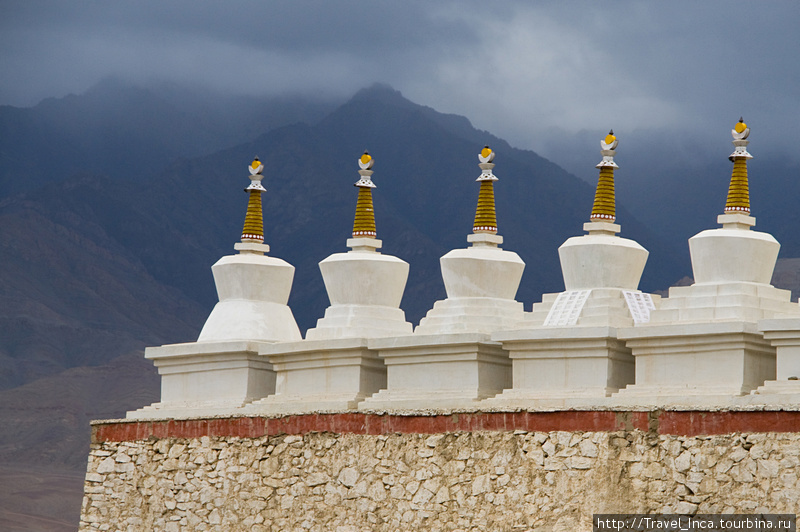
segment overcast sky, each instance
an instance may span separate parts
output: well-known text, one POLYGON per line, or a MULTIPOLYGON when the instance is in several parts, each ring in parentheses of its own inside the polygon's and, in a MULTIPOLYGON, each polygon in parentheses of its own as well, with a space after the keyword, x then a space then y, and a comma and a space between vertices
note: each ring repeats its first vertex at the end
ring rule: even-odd
POLYGON ((466 1, 200 1, 196 0, 116 1, 76 1, 0 0, 0 104, 31 106, 43 98, 83 92, 104 77, 115 75, 141 83, 162 79, 254 94, 297 92, 344 97, 374 82, 386 82, 417 103, 469 117, 475 126, 508 139, 513 145, 547 154, 555 139, 586 130, 593 135, 613 127, 620 138, 644 128, 686 132, 687 137, 726 139, 734 122, 743 115, 762 145, 796 155, 800 117, 800 0, 744 1, 596 2, 466 1))

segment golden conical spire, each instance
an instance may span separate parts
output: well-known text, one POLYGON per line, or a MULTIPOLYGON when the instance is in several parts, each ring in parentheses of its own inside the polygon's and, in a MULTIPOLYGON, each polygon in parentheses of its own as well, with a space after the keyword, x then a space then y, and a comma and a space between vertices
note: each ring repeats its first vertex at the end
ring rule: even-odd
POLYGON ((481 183, 473 228, 473 233, 484 233, 497 234, 497 226, 495 202, 493 186, 493 182, 499 179, 491 172, 494 166, 493 161, 495 154, 487 145, 478 155, 479 161, 479 166, 482 170, 481 175, 476 179, 481 183))
POLYGON ((257 156, 249 167, 251 183, 245 190, 249 195, 248 205, 244 225, 243 232, 241 238, 242 242, 248 242, 263 243, 264 238, 263 229, 262 199, 261 194, 267 190, 261 184, 263 166, 257 156))
POLYGON ((371 180, 371 176, 373 172, 371 169, 374 163, 373 158, 365 151, 363 155, 359 158, 359 164, 360 168, 359 173, 361 177, 355 185, 359 190, 352 234, 353 238, 364 237, 369 237, 374 238, 377 236, 372 197, 372 188, 377 187, 371 180))
POLYGON ((615 198, 614 169, 619 167, 613 159, 618 142, 612 131, 601 141, 601 153, 604 159, 595 167, 600 169, 597 187, 590 220, 594 222, 609 222, 613 223, 615 220, 615 198))
POLYGON ((747 170, 747 159, 752 158, 746 148, 749 143, 746 139, 749 135, 749 127, 744 123, 742 117, 732 130, 733 142, 735 147, 735 151, 730 157, 734 164, 724 214, 750 214, 749 188, 747 170))

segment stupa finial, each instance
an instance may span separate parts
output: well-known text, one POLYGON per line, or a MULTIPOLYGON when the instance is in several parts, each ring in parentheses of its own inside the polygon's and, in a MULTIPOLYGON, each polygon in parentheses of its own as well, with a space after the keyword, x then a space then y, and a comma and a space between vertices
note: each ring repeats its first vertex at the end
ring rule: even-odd
POLYGON ((494 166, 493 161, 495 154, 487 145, 481 151, 478 156, 480 162, 479 165, 482 171, 481 175, 475 180, 481 183, 473 228, 473 233, 482 233, 497 234, 497 225, 493 183, 499 179, 491 172, 494 166))
POLYGON ((734 164, 725 208, 724 210, 725 214, 750 214, 749 185, 747 171, 747 159, 752 158, 746 149, 749 143, 748 138, 750 131, 749 127, 744 122, 742 117, 731 132, 734 140, 735 151, 731 154, 729 158, 734 164))
POLYGON ((264 239, 263 226, 262 200, 261 194, 267 190, 261 184, 263 165, 257 156, 250 165, 249 168, 251 184, 244 191, 249 193, 249 197, 248 204, 241 241, 244 243, 263 243, 264 239))
POLYGON ((374 160, 367 151, 358 159, 360 180, 353 185, 359 188, 357 203, 352 234, 353 238, 365 237, 376 238, 377 234, 374 213, 372 197, 372 189, 377 186, 371 181, 372 169, 374 164, 374 160))
POLYGON ((604 159, 595 167, 600 169, 597 188, 590 219, 593 222, 607 222, 614 223, 616 214, 615 211, 615 198, 614 169, 619 167, 614 161, 615 150, 618 144, 618 141, 614 134, 612 129, 609 133, 601 142, 601 153, 604 159))

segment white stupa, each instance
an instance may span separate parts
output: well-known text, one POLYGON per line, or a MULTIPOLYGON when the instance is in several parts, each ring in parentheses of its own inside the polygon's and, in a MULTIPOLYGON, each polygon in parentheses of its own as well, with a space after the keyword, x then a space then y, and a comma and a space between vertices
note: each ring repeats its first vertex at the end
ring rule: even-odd
POLYGON ((467 239, 472 247, 450 251, 440 259, 447 299, 437 302, 422 320, 412 336, 373 339, 370 344, 385 361, 388 373, 388 388, 365 400, 359 407, 366 410, 408 408, 470 408, 478 400, 495 395, 510 386, 510 359, 499 343, 491 341, 490 334, 496 330, 511 327, 524 318, 523 304, 514 300, 525 265, 517 254, 499 248, 503 238, 498 236, 493 184, 497 179, 492 172, 495 153, 487 146, 479 154, 481 173, 477 180, 481 185, 472 234, 467 239))
POLYGON ((251 184, 244 190, 250 194, 241 242, 234 245, 239 254, 222 257, 212 268, 219 299, 199 335, 198 342, 205 342, 243 339, 270 342, 298 340, 301 335, 290 308, 287 304, 292 285, 295 268, 282 259, 266 256, 270 248, 264 243, 262 205, 261 194, 267 190, 261 185, 263 165, 256 157, 250 167, 251 184))
POLYGON ((161 377, 161 401, 127 414, 127 418, 151 418, 231 413, 252 401, 275 392, 275 374, 268 360, 258 355, 259 348, 270 343, 301 340, 301 333, 287 304, 295 268, 281 259, 265 256, 270 247, 263 243, 263 223, 261 195, 265 190, 261 183, 263 166, 257 157, 249 167, 251 184, 244 190, 250 194, 241 242, 234 245, 239 254, 222 257, 212 268, 219 299, 202 329, 197 342, 146 348, 145 356, 154 362, 161 377))
POLYGON ((616 220, 614 170, 619 167, 614 160, 618 141, 611 131, 601 142, 603 160, 597 165, 600 172, 595 198, 589 222, 583 225, 587 235, 570 238, 558 249, 566 291, 555 294, 544 294, 542 302, 533 306, 533 311, 518 329, 495 332, 491 338, 501 342, 513 361, 513 387, 490 402, 494 405, 527 405, 534 399, 540 404, 563 404, 570 399, 606 397, 634 381, 634 359, 624 342, 617 338, 617 329, 646 321, 659 298, 639 291, 638 286, 649 253, 636 242, 616 235, 621 229, 616 220))
POLYGON ((747 393, 776 376, 776 350, 757 328, 759 320, 787 315, 800 317, 800 307, 790 302, 790 291, 774 288, 770 282, 780 246, 770 234, 751 231, 756 221, 750 214, 747 162, 752 156, 747 151, 749 128, 741 119, 732 131, 735 149, 732 155, 733 169, 725 211, 718 218, 721 228, 702 231, 689 240, 689 244, 695 283, 687 287, 673 287, 658 309, 652 312, 650 323, 620 331, 619 337, 625 339, 636 359, 636 383, 617 394, 620 401, 653 404, 699 404, 703 401, 729 403, 730 397, 747 393))
POLYGON ((447 296, 445 300, 437 301, 415 330, 415 334, 441 334, 463 332, 491 333, 496 330, 510 327, 523 318, 523 305, 514 299, 520 283, 525 264, 516 253, 501 249, 503 238, 497 234, 497 224, 493 185, 497 178, 492 172, 495 153, 487 145, 479 155, 481 174, 477 180, 481 184, 472 235, 468 235, 467 241, 472 244, 469 248, 452 250, 439 259, 447 296))
POLYGON ((352 251, 334 254, 319 262, 330 304, 316 327, 308 330, 304 341, 267 346, 260 352, 273 364, 277 374, 275 394, 248 407, 248 413, 285 413, 309 411, 336 411, 354 409, 360 401, 386 386, 386 369, 377 352, 368 347, 369 338, 410 335, 412 328, 400 306, 409 271, 409 264, 396 257, 379 253, 382 243, 378 240, 372 199, 374 159, 366 152, 358 159, 360 179, 354 184, 359 190, 352 236, 347 242, 352 251))
POLYGON ((366 151, 359 160, 360 170, 360 179, 355 185, 359 191, 352 237, 346 241, 351 252, 333 254, 319 263, 331 305, 326 309, 324 317, 318 321, 317 326, 307 331, 306 336, 307 340, 353 337, 374 337, 412 334, 413 326, 405 320, 404 312, 399 308, 408 277, 409 264, 396 257, 378 252, 383 243, 377 237, 371 190, 376 187, 372 180, 374 160, 366 151))

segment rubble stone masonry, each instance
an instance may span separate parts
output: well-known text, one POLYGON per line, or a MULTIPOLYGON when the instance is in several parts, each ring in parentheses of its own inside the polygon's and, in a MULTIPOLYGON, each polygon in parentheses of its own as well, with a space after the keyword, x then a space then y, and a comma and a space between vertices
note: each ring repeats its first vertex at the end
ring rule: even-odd
POLYGON ((800 412, 521 412, 420 416, 344 414, 151 422, 102 422, 94 425, 80 525, 80 531, 333 531, 589 531, 593 513, 797 513, 800 508, 800 412))

